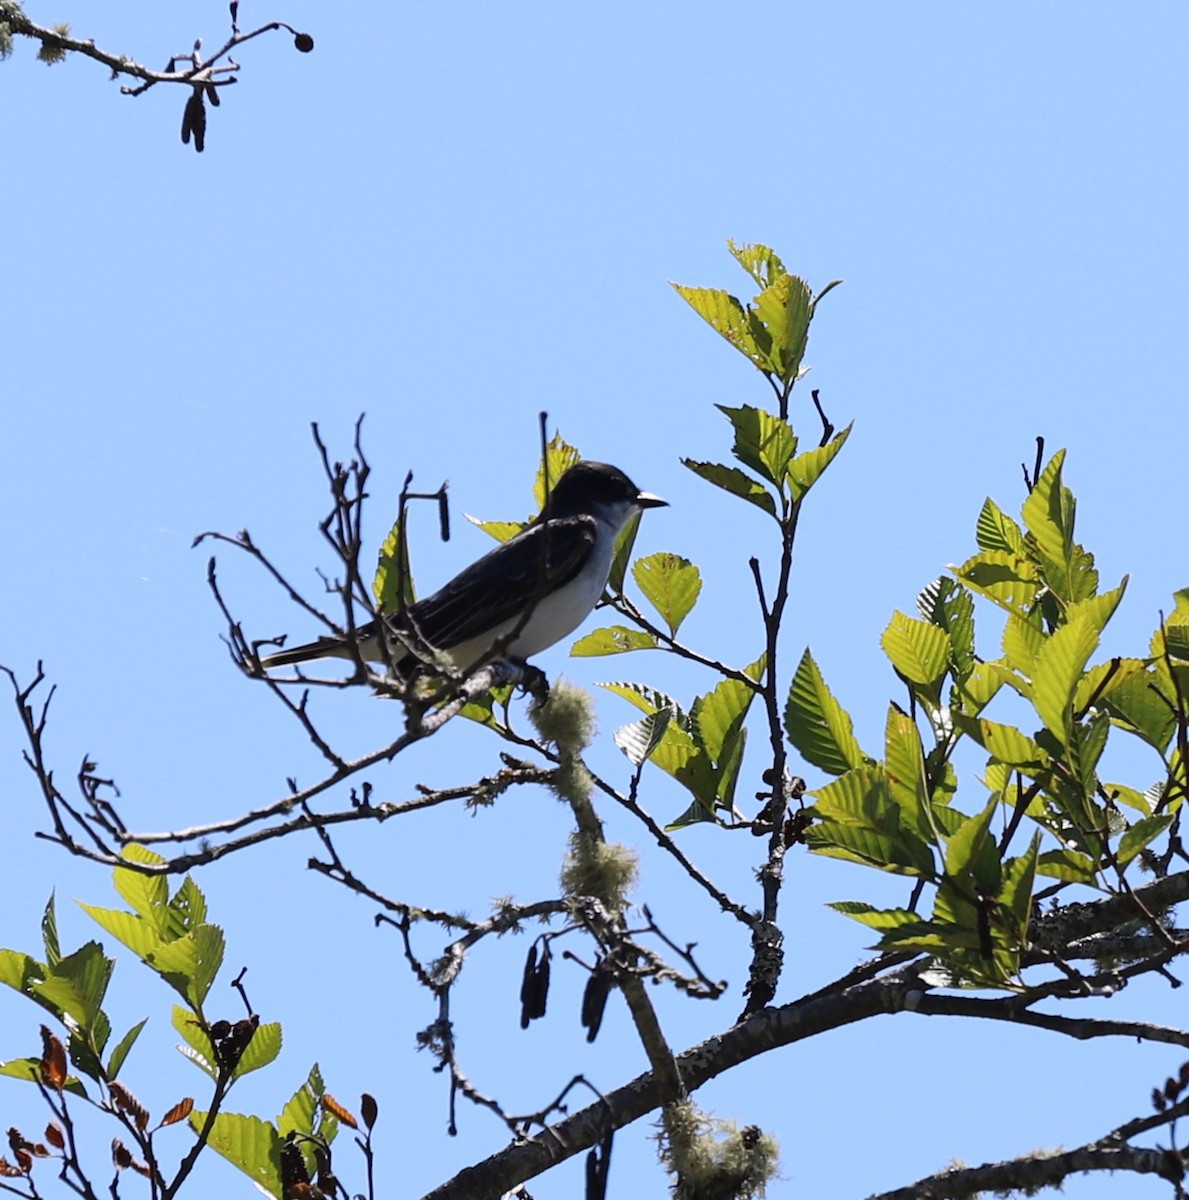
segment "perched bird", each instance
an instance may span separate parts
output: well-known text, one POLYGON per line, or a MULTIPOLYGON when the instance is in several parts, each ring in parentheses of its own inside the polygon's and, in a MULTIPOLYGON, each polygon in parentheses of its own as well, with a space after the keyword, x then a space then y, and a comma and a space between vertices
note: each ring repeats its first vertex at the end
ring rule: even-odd
MULTIPOLYGON (((523 662, 572 633, 593 609, 607 585, 617 536, 636 512, 668 503, 639 489, 622 471, 608 464, 582 461, 568 469, 555 484, 540 515, 526 528, 473 563, 435 593, 384 619, 392 664, 400 675, 409 675, 420 662, 432 662, 434 650, 446 653, 456 668, 465 671, 485 658, 499 639, 518 630, 498 657, 523 662), (406 647, 426 647, 419 656, 406 647)), ((263 657, 260 663, 266 670, 326 657, 354 659, 356 651, 345 637, 332 636, 263 657)), ((356 630, 359 655, 367 661, 384 661, 384 652, 375 620, 356 630)))

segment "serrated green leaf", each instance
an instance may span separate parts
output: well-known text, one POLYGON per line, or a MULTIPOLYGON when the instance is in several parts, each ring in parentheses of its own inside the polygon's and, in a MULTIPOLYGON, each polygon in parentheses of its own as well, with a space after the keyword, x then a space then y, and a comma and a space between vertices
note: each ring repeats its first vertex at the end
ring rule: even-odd
POLYGON ((867 903, 851 901, 828 902, 828 907, 873 929, 882 930, 898 928, 908 925, 919 924, 921 920, 920 915, 905 909, 878 909, 867 903))
POLYGON ((393 525, 379 550, 377 565, 372 584, 373 595, 377 611, 383 613, 393 613, 402 611, 416 601, 415 588, 408 556, 407 540, 402 540, 399 518, 393 525))
POLYGON ((524 522, 493 520, 484 521, 464 512, 465 519, 498 542, 503 543, 508 541, 526 528, 530 522, 524 522))
POLYGON ((30 994, 28 990, 31 981, 43 978, 50 973, 48 965, 40 963, 30 955, 7 949, 0 949, 0 983, 26 995, 30 994))
MULTIPOLYGON (((0 1062, 0 1077, 8 1077, 27 1082, 36 1082, 40 1077, 40 1059, 25 1057, 0 1062)), ((87 1098, 88 1094, 82 1082, 76 1076, 68 1075, 64 1084, 64 1090, 83 1099, 87 1098)))
POLYGON ((954 719, 957 726, 1003 764, 1029 772, 1048 765, 1049 757, 1037 743, 1012 726, 991 721, 984 718, 972 718, 956 713, 954 719))
POLYGON ((676 724, 687 731, 690 727, 690 717, 688 712, 672 697, 647 685, 623 681, 618 682, 602 682, 596 685, 621 697, 645 713, 654 713, 661 709, 670 709, 672 719, 676 724))
POLYGON ((1009 612, 1013 612, 1026 617, 1040 586, 1036 566, 1025 558, 1002 551, 983 551, 957 567, 949 567, 956 577, 969 588, 1009 612))
POLYGON ((933 856, 927 844, 908 823, 901 821, 900 809, 892 800, 886 773, 879 764, 866 764, 813 791, 814 813, 819 819, 807 830, 807 845, 816 852, 862 862, 885 870, 903 874, 934 876, 933 856))
POLYGON ((801 499, 818 480, 833 461, 848 439, 853 428, 853 421, 838 433, 824 446, 808 450, 795 457, 788 467, 788 481, 795 499, 801 499))
POLYGON ((205 923, 185 935, 170 942, 160 944, 145 961, 199 1013, 203 1003, 222 963, 224 948, 224 937, 220 927, 205 923))
POLYGON ((643 630, 617 625, 596 630, 582 637, 571 646, 570 654, 575 657, 612 655, 640 650, 657 649, 659 644, 654 635, 643 630))
POLYGON ((670 636, 675 636, 680 626, 696 603, 702 587, 700 572, 692 562, 678 555, 667 552, 658 552, 636 561, 632 569, 633 577, 642 592, 669 628, 670 636))
POLYGON ((80 908, 105 930, 138 956, 143 961, 147 961, 151 955, 162 943, 162 938, 156 923, 124 910, 108 909, 76 901, 80 908))
POLYGON ((1120 867, 1126 866, 1141 850, 1166 831, 1175 819, 1173 814, 1161 814, 1143 818, 1134 823, 1122 836, 1116 854, 1116 859, 1120 867))
POLYGON ((727 244, 729 252, 750 275, 760 288, 766 287, 787 272, 779 256, 768 247, 761 244, 747 244, 739 246, 732 239, 728 239, 727 244))
MULTIPOLYGON (((164 874, 147 874, 130 868, 116 867, 113 873, 113 881, 116 891, 134 911, 160 930, 163 910, 168 902, 168 884, 164 874)), ((122 850, 122 857, 128 861, 148 865, 161 865, 165 860, 159 855, 138 844, 130 844, 122 850)))
MULTIPOLYGON (((61 957, 52 970, 52 976, 70 981, 76 989, 82 1005, 81 1015, 72 1012, 84 1029, 91 1029, 102 1015, 101 1008, 116 960, 107 957, 99 943, 91 941, 85 944, 71 954, 61 957)), ((97 1038, 96 1043, 101 1044, 103 1038, 97 1038)))
POLYGON ((899 807, 902 820, 911 827, 922 840, 936 844, 937 835, 931 819, 930 806, 925 773, 925 761, 920 734, 914 722, 894 705, 890 704, 885 729, 885 766, 891 798, 899 807))
POLYGON ((218 1075, 216 1053, 196 1014, 190 1010, 179 1005, 173 1005, 171 1013, 171 1023, 176 1032, 182 1037, 186 1045, 177 1047, 180 1052, 207 1074, 214 1078, 218 1075))
POLYGON ((999 800, 996 795, 981 812, 964 820, 947 842, 945 853, 945 870, 947 877, 959 882, 972 879, 980 895, 997 896, 1002 883, 1002 868, 999 854, 990 830, 991 823, 998 810, 999 800))
POLYGON ((1068 744, 1073 722, 1073 704, 1077 686, 1090 656, 1098 646, 1098 633, 1087 617, 1081 616, 1059 628, 1044 641, 1037 654, 1033 670, 1032 697, 1035 710, 1046 726, 1063 745, 1068 744))
POLYGON ((753 504, 775 518, 777 514, 775 500, 763 485, 735 467, 683 458, 681 462, 695 474, 718 487, 753 504))
POLYGON ((1037 861, 1037 872, 1048 877, 1079 883, 1094 884, 1096 880, 1095 864, 1088 855, 1068 849, 1060 849, 1040 854, 1037 861))
POLYGON ((314 1063, 306 1080, 297 1090, 286 1104, 277 1120, 277 1129, 283 1137, 291 1132, 308 1135, 313 1134, 322 1096, 326 1093, 319 1066, 314 1063))
POLYGON ((279 1022, 269 1022, 258 1025, 233 1072, 233 1078, 237 1079, 272 1063, 278 1056, 282 1047, 282 1028, 279 1022))
POLYGON ((186 876, 169 903, 170 912, 176 915, 180 932, 186 932, 206 922, 207 908, 204 894, 191 877, 186 876))
POLYGON ((813 297, 809 285, 800 277, 786 272, 776 278, 756 296, 749 316, 754 343, 767 360, 767 367, 760 366, 785 381, 796 380, 806 350, 809 327, 813 313, 813 297))
POLYGON ((806 761, 833 775, 839 775, 868 761, 854 736, 851 718, 830 692, 810 651, 806 648, 791 684, 784 715, 785 729, 791 743, 806 761))
POLYGON ((1137 790, 1126 785, 1115 783, 1102 783, 1105 794, 1115 803, 1124 805, 1138 812, 1143 816, 1150 816, 1153 808, 1145 795, 1137 790))
POLYGON ((768 371, 772 369, 769 356, 757 346, 747 311, 739 300, 722 289, 690 287, 673 283, 674 289, 695 311, 736 349, 747 357, 759 370, 768 371))
POLYGON ((997 693, 1002 685, 1002 677, 997 669, 1001 664, 994 662, 983 662, 975 665, 968 676, 954 687, 954 693, 960 704, 962 714, 976 717, 997 693))
POLYGON ((715 406, 728 417, 734 429, 733 453, 738 460, 774 485, 781 486, 798 441, 787 422, 765 410, 748 405, 732 407, 719 404, 715 406))
POLYGON ((1033 619, 1021 617, 1015 613, 1010 613, 1005 624, 1002 639, 1002 649, 1007 665, 1013 670, 1020 673, 1031 680, 1037 656, 1046 640, 1046 635, 1033 619))
POLYGON ((661 709, 642 718, 635 722, 622 726, 613 733, 613 740, 633 765, 638 767, 647 760, 660 743, 671 718, 671 709, 661 709))
POLYGON ((976 540, 980 549, 986 551, 1002 551, 1014 556, 1020 554, 1024 545, 1023 533, 1017 523, 1000 509, 989 496, 985 501, 979 516, 976 529, 976 540))
POLYGON ((1122 599, 1130 578, 1125 574, 1119 586, 1104 593, 1070 603, 1065 610, 1065 621, 1071 621, 1080 616, 1086 617, 1100 634, 1113 615, 1122 599))
POLYGON ((629 519, 617 537, 607 584, 606 590, 612 597, 622 595, 627 571, 638 533, 642 514, 636 511, 629 519))
POLYGON ((757 691, 753 688, 735 679, 724 679, 710 692, 696 699, 691 708, 691 717, 696 738, 714 761, 718 762, 728 739, 742 723, 757 691))
MULTIPOLYGON (((272 1124, 254 1116, 233 1113, 221 1112, 215 1116, 209 1139, 210 1146, 245 1174, 264 1191, 276 1197, 281 1197, 280 1156, 282 1139, 272 1124)), ((207 1113, 196 1110, 189 1114, 189 1122, 195 1133, 202 1132, 208 1118, 207 1113)))
POLYGON ((917 598, 917 609, 922 618, 945 631, 950 643, 950 657, 958 680, 966 679, 976 667, 974 609, 970 594, 949 576, 941 576, 921 591, 917 598))
POLYGON ((117 1044, 110 1055, 106 1069, 108 1079, 116 1079, 128 1055, 147 1022, 148 1018, 145 1018, 130 1028, 117 1044))
POLYGON ((1041 553, 1054 563, 1063 563, 1067 561, 1073 542, 1075 506, 1072 496, 1062 484, 1061 474, 1066 452, 1062 449, 1054 454, 1035 482, 1023 506, 1022 516, 1028 530, 1034 538, 1041 553))
POLYGON ((1032 897, 1040 845, 1040 834, 1036 832, 1026 853, 1007 862, 1003 874, 1003 885, 999 895, 999 902, 1009 910, 1015 922, 1014 937, 1014 950, 1023 949, 1031 915, 1032 897))
POLYGON ((44 910, 41 925, 43 944, 46 956, 46 965, 52 969, 57 963, 61 957, 56 918, 55 897, 53 891, 44 910))
POLYGON ((935 625, 909 617, 897 610, 881 636, 881 645, 894 667, 911 682, 926 686, 935 682, 946 670, 949 664, 950 642, 944 631, 935 625))
POLYGON ((539 464, 533 487, 533 493, 537 511, 540 512, 545 507, 547 490, 551 492, 568 469, 581 461, 581 454, 577 448, 565 441, 559 432, 555 432, 546 447, 544 456, 539 464))

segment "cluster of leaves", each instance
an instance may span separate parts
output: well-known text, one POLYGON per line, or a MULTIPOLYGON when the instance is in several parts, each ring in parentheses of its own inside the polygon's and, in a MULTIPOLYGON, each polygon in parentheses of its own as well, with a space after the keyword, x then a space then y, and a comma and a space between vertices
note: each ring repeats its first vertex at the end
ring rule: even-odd
POLYGON ((912 716, 893 703, 888 711, 882 760, 863 752, 854 735, 851 719, 827 687, 808 650, 797 669, 785 714, 787 736, 806 761, 838 778, 813 792, 816 821, 806 835, 811 849, 913 878, 934 888, 932 915, 847 901, 834 907, 881 933, 880 949, 932 953, 963 981, 1010 987, 1018 978, 1037 874, 1106 890, 1118 882, 1150 843, 1177 822, 1185 791, 1183 748, 1189 690, 1189 592, 1178 595, 1176 612, 1155 632, 1148 656, 1091 662, 1104 628, 1117 608, 1127 582, 1101 593, 1093 556, 1074 540, 1075 499, 1062 480, 1064 452, 1054 455, 1031 487, 1018 523, 988 499, 977 522, 978 553, 920 593, 916 618, 896 612, 881 638, 883 649, 907 691, 912 716), (1112 728, 1140 737, 1161 755, 1162 777, 1147 793, 1100 778, 1099 765, 1112 728), (970 816, 952 805, 958 783, 952 756, 963 738, 987 752, 984 805, 970 816), (975 597, 989 601, 1006 615, 999 657, 982 659, 975 651, 975 597), (1014 724, 990 719, 983 712, 1004 688, 1026 715, 1014 724), (1024 852, 1012 857, 1008 848, 1025 820, 1035 832, 1024 852), (923 741, 917 715, 923 714, 930 744, 923 741))
MULTIPOLYGON (((0 981, 45 1009, 65 1029, 65 1042, 44 1026, 42 1055, 0 1062, 0 1075, 39 1084, 55 1116, 44 1136, 52 1149, 18 1136, 10 1173, 28 1175, 37 1157, 57 1157, 82 1176, 74 1151, 67 1097, 117 1116, 136 1140, 144 1162, 118 1143, 112 1154, 118 1169, 130 1167, 153 1178, 163 1195, 171 1195, 191 1169, 197 1150, 209 1144, 273 1196, 289 1195, 283 1180, 324 1176, 329 1169, 328 1149, 342 1121, 358 1128, 358 1122, 326 1093, 316 1064, 274 1121, 219 1110, 228 1091, 240 1078, 271 1063, 280 1051, 283 1034, 279 1023, 262 1023, 254 1013, 237 1021, 209 1018, 205 1007, 225 954, 223 930, 208 921, 205 895, 188 875, 171 896, 165 877, 128 866, 114 870, 114 886, 128 909, 79 906, 181 997, 184 1003, 173 1005, 171 1023, 183 1042, 177 1049, 212 1081, 210 1107, 202 1112, 190 1096, 179 1101, 156 1123, 119 1076, 148 1018, 132 1026, 109 1050, 113 1025, 103 1006, 115 963, 94 940, 65 955, 60 949, 55 904, 51 897, 41 922, 44 960, 19 951, 0 948, 0 981), (166 1178, 154 1141, 155 1133, 187 1119, 196 1138, 171 1180, 166 1178)), ((124 853, 128 863, 151 867, 164 861, 146 848, 131 844, 124 853)), ((365 1097, 364 1111, 374 1114, 374 1102, 365 1097)))

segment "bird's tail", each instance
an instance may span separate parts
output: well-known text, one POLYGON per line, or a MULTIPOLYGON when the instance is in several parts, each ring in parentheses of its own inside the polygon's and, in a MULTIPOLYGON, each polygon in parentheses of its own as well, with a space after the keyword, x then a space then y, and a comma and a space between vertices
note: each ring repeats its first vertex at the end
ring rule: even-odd
POLYGON ((352 658, 351 652, 342 638, 328 636, 309 643, 276 652, 262 657, 260 661, 261 667, 266 670, 293 665, 312 660, 329 657, 352 658))

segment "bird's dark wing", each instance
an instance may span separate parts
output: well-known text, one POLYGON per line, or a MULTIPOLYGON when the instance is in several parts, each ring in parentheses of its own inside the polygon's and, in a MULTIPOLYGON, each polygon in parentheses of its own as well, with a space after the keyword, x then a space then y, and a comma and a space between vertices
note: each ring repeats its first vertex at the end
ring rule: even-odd
POLYGON ((437 592, 413 604, 407 612, 408 623, 434 648, 449 649, 518 616, 534 598, 539 601, 544 595, 571 580, 584 564, 595 541, 596 523, 590 515, 549 520, 529 527, 469 566, 437 592))

